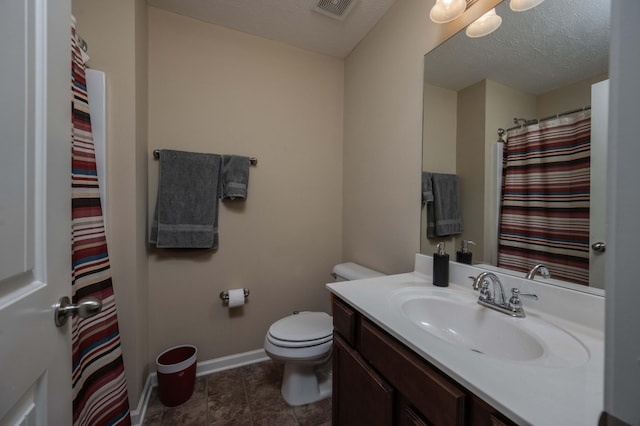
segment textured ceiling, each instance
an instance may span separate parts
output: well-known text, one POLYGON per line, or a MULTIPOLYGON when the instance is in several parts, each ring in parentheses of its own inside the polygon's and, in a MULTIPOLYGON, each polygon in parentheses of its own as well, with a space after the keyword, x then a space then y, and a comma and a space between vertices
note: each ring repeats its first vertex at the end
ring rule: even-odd
POLYGON ((357 0, 350 12, 343 20, 338 20, 312 10, 319 0, 147 0, 148 5, 193 18, 302 48, 340 58, 346 57, 357 44, 387 11, 396 0, 357 0))
POLYGON ((486 78, 531 94, 540 94, 608 71, 608 58, 610 15, 610 0, 546 0, 534 9, 523 12, 512 12, 505 1, 495 9, 503 19, 501 27, 495 32, 483 38, 470 39, 462 31, 442 45, 427 54, 425 64, 425 80, 430 84, 455 90, 459 90, 486 78))
MULTIPOLYGON (((526 12, 512 12, 505 1, 495 9, 503 19, 502 26, 495 32, 479 39, 470 39, 461 32, 427 55, 425 78, 429 83, 457 91, 486 78, 529 93, 538 94, 587 78, 607 72, 609 38, 610 0, 545 0, 542 4, 526 12)), ((312 10, 319 0, 147 0, 148 4, 165 10, 313 51, 341 58, 346 57, 387 11, 396 0, 357 0, 345 20, 337 20, 312 10)))

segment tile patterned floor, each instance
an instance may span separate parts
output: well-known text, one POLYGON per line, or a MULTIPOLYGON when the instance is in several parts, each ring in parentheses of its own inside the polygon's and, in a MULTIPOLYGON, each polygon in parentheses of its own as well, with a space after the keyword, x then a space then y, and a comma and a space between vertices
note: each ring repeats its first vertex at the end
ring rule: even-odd
POLYGON ((283 365, 268 361, 258 363, 197 378, 193 395, 187 402, 176 407, 165 407, 158 398, 157 388, 153 389, 148 405, 143 426, 291 426, 329 426, 331 422, 331 398, 315 403, 297 407, 290 407, 284 401, 280 393, 280 389, 283 372, 283 365))

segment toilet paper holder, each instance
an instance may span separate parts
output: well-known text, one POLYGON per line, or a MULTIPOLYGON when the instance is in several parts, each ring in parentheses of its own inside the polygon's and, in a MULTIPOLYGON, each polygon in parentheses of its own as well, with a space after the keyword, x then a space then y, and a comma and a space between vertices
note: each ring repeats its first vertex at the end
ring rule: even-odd
MULTIPOLYGON (((229 301, 229 293, 226 289, 225 291, 221 291, 219 295, 220 299, 224 301, 222 302, 228 303, 229 301)), ((244 297, 245 299, 248 298, 250 293, 248 289, 244 288, 243 287, 244 297)))

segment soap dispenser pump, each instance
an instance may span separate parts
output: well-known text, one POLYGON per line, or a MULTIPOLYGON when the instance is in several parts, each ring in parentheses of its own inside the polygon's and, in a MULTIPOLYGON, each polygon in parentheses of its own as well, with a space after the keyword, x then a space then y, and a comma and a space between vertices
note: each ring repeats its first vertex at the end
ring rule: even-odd
POLYGON ((461 250, 457 251, 456 256, 456 261, 460 263, 464 263, 470 265, 472 264, 472 253, 469 247, 469 244, 475 245, 475 242, 468 240, 462 240, 461 250))
POLYGON ((433 285, 441 287, 447 287, 449 284, 449 255, 445 251, 445 243, 437 243, 437 252, 433 256, 433 285))

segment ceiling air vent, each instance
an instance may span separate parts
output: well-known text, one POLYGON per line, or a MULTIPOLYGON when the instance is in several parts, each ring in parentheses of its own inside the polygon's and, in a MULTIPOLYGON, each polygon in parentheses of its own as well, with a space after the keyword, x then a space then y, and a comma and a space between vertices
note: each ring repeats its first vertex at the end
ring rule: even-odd
POLYGON ((327 16, 331 17, 335 19, 342 20, 346 17, 353 8, 357 0, 317 0, 317 2, 313 8, 314 11, 319 12, 327 16))

